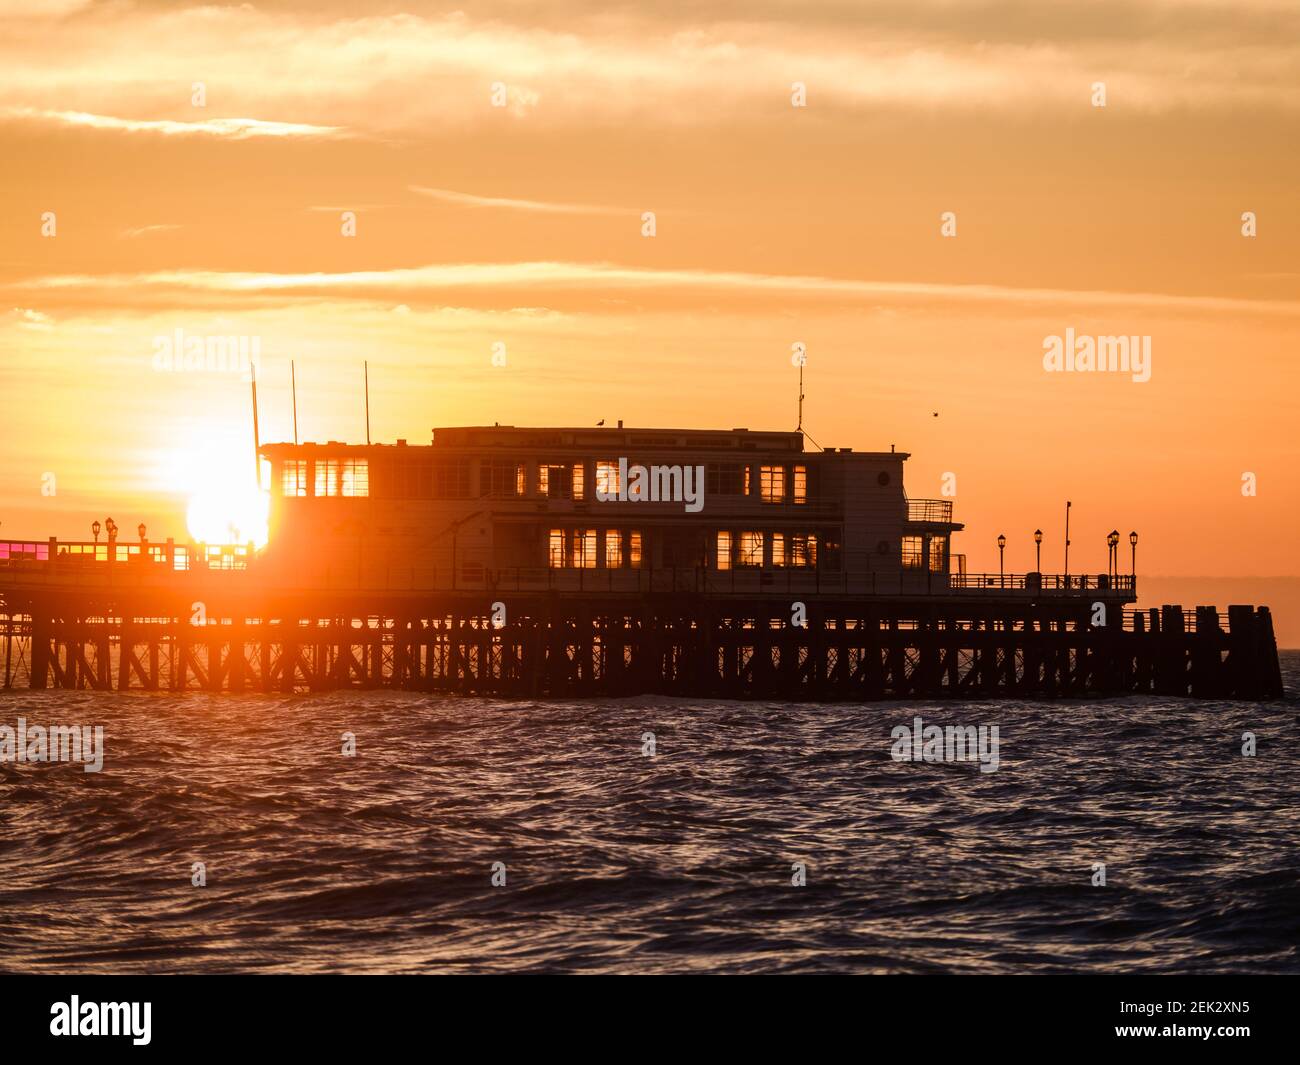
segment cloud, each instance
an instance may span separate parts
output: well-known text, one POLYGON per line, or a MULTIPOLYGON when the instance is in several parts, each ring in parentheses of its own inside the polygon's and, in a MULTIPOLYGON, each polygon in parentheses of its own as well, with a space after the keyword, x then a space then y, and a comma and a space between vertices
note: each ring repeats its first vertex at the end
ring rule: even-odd
POLYGON ((108 119, 99 128, 202 132, 226 137, 340 135, 341 128, 402 137, 507 121, 548 126, 628 122, 670 126, 789 116, 792 82, 806 83, 809 116, 833 109, 1089 115, 1089 85, 1104 79, 1112 109, 1158 113, 1178 108, 1300 110, 1300 54, 1295 13, 1272 2, 1237 5, 1149 0, 1128 8, 1068 3, 1031 15, 999 2, 980 5, 978 19, 958 5, 927 1, 919 13, 897 2, 859 11, 841 7, 756 10, 748 21, 630 11, 606 17, 578 12, 556 21, 564 30, 529 22, 521 9, 512 23, 463 11, 441 16, 390 14, 351 18, 318 9, 268 11, 250 5, 193 7, 105 5, 30 25, 15 19, 0 36, 0 103, 86 126, 76 117, 98 109, 134 118, 108 119), (186 107, 193 80, 205 80, 210 104, 228 113, 264 115, 265 122, 243 119, 173 122, 158 118, 186 107), (492 107, 492 86, 505 85, 508 107, 492 107), (166 42, 150 49, 147 67, 138 62, 142 42, 166 42))
POLYGON ((6 118, 103 131, 138 133, 154 133, 170 136, 212 136, 241 140, 257 137, 323 137, 340 135, 344 132, 337 127, 260 120, 247 118, 219 118, 190 121, 129 119, 77 111, 61 111, 12 106, 0 113, 6 118))
POLYGON ((488 197, 447 190, 410 185, 410 191, 445 202, 462 206, 492 208, 547 213, 587 215, 607 215, 638 214, 631 209, 596 205, 559 203, 510 198, 488 197))
POLYGON ((139 296, 148 293, 203 293, 234 297, 274 296, 340 300, 384 300, 441 299, 445 293, 495 289, 510 294, 574 291, 581 293, 689 292, 734 295, 850 303, 906 302, 1016 304, 1034 306, 1122 307, 1241 314, 1300 316, 1300 301, 1262 300, 1144 292, 1026 288, 985 284, 894 282, 802 275, 777 275, 698 269, 657 269, 605 263, 535 261, 531 262, 434 264, 417 267, 331 273, 264 273, 181 270, 109 275, 54 275, 13 282, 1 287, 20 292, 109 294, 129 290, 139 296))
POLYGON ((155 224, 123 230, 119 234, 119 238, 124 239, 134 239, 148 234, 176 230, 182 227, 176 224, 155 224))

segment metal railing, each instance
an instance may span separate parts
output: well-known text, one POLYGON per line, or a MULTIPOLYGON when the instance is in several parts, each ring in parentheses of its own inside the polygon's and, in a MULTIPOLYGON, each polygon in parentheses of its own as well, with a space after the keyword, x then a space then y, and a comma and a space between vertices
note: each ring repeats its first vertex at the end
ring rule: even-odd
POLYGON ((150 569, 183 571, 198 570, 244 570, 257 557, 257 551, 252 544, 236 545, 178 544, 171 540, 158 543, 147 542, 139 543, 67 541, 51 538, 45 541, 0 540, 0 567, 19 568, 51 564, 56 571, 83 572, 88 568, 105 569, 110 566, 125 566, 150 569))
POLYGON ((1136 584, 1135 576, 1129 575, 1087 574, 987 573, 949 574, 948 583, 952 590, 977 590, 982 591, 1013 590, 1033 592, 1059 592, 1063 593, 1093 591, 1134 592, 1136 584))
POLYGON ((918 523, 952 523, 952 501, 948 500, 920 499, 908 499, 907 504, 907 521, 918 523))

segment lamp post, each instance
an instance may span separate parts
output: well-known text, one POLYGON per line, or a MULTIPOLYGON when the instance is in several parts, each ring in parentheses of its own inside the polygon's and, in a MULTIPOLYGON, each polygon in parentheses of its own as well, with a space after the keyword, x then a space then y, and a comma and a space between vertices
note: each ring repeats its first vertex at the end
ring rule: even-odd
POLYGON ((1043 534, 1041 529, 1036 529, 1034 533, 1034 540, 1036 548, 1036 569, 1041 575, 1041 546, 1043 538, 1043 534))
POLYGON ((1118 544, 1120 540, 1120 535, 1117 530, 1112 530, 1108 535, 1107 539, 1109 551, 1108 550, 1109 566, 1109 576, 1113 577, 1117 577, 1118 573, 1118 544))
POLYGON ((105 528, 109 543, 112 544, 116 542, 118 527, 112 518, 108 517, 105 521, 105 528))
POLYGON ((1067 500, 1066 506, 1065 523, 1065 541, 1064 564, 1064 576, 1066 589, 1070 587, 1068 561, 1070 542, 1069 532, 1071 501, 1067 500))
POLYGON ((1006 543, 1006 535, 1000 534, 997 540, 999 551, 999 563, 1000 583, 1002 587, 1005 587, 1004 554, 1006 543))
POLYGON ((101 523, 97 520, 93 521, 91 527, 96 547, 98 542, 98 538, 102 528, 101 523))
POLYGON ((1136 563, 1136 547, 1138 540, 1138 535, 1135 531, 1131 531, 1129 535, 1129 540, 1131 547, 1132 556, 1131 561, 1131 575, 1135 586, 1136 563))

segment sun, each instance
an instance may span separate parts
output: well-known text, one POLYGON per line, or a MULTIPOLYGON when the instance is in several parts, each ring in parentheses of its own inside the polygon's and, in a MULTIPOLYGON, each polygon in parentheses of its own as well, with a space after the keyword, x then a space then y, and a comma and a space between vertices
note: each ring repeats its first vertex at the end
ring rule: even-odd
POLYGON ((190 498, 186 515, 187 528, 195 542, 210 544, 244 544, 252 541, 258 548, 266 545, 268 537, 268 496, 254 487, 234 484, 213 483, 199 488, 190 498))

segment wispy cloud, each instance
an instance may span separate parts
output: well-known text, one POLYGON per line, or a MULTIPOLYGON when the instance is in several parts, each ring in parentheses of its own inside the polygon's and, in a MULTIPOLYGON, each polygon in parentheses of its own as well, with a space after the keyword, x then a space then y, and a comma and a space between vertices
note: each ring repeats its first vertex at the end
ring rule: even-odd
POLYGON ((696 291, 846 302, 915 301, 1095 307, 1142 307, 1154 309, 1274 315, 1300 315, 1300 301, 1247 299, 1132 291, 1078 290, 974 284, 880 281, 804 275, 778 275, 731 271, 644 268, 605 263, 534 261, 530 262, 442 264, 368 271, 292 273, 260 273, 180 270, 108 275, 53 275, 5 284, 10 291, 81 292, 134 290, 181 291, 249 296, 271 294, 317 298, 374 300, 440 296, 447 292, 473 289, 538 292, 576 290, 584 292, 696 291))
POLYGON ((560 203, 520 199, 483 196, 449 190, 410 185, 409 190, 418 194, 456 205, 479 208, 492 208, 533 212, 573 215, 620 215, 637 213, 628 208, 583 204, 560 203))
POLYGON ((78 111, 63 111, 11 106, 0 113, 5 118, 96 130, 135 133, 152 133, 170 136, 210 136, 241 140, 259 137, 327 137, 345 134, 340 127, 269 121, 247 118, 219 118, 188 121, 161 119, 130 119, 78 111))
POLYGON ((529 20, 521 7, 512 22, 463 12, 439 17, 399 13, 333 20, 319 11, 264 10, 247 4, 182 8, 103 5, 29 26, 15 19, 0 37, 0 101, 48 116, 77 116, 100 107, 118 114, 169 114, 187 98, 191 80, 220 71, 219 97, 226 112, 263 114, 282 121, 227 129, 245 118, 151 125, 120 118, 113 127, 240 136, 339 135, 339 128, 406 135, 512 119, 551 124, 636 120, 658 125, 702 124, 789 111, 792 82, 806 83, 810 108, 1026 113, 1064 111, 1086 116, 1091 82, 1105 79, 1113 107, 1154 113, 1183 108, 1300 110, 1300 50, 1295 46, 1296 13, 1272 0, 1242 4, 1140 0, 1121 18, 1110 4, 1065 3, 1025 15, 1002 3, 961 5, 937 0, 924 3, 756 11, 748 22, 672 12, 615 18, 573 17, 562 32, 529 20), (135 61, 140 41, 166 41, 143 71, 135 61), (492 85, 504 85, 506 107, 491 106, 492 85))
POLYGON ((125 229, 119 233, 119 239, 134 239, 150 234, 177 230, 181 228, 178 224, 154 224, 138 227, 125 229))

